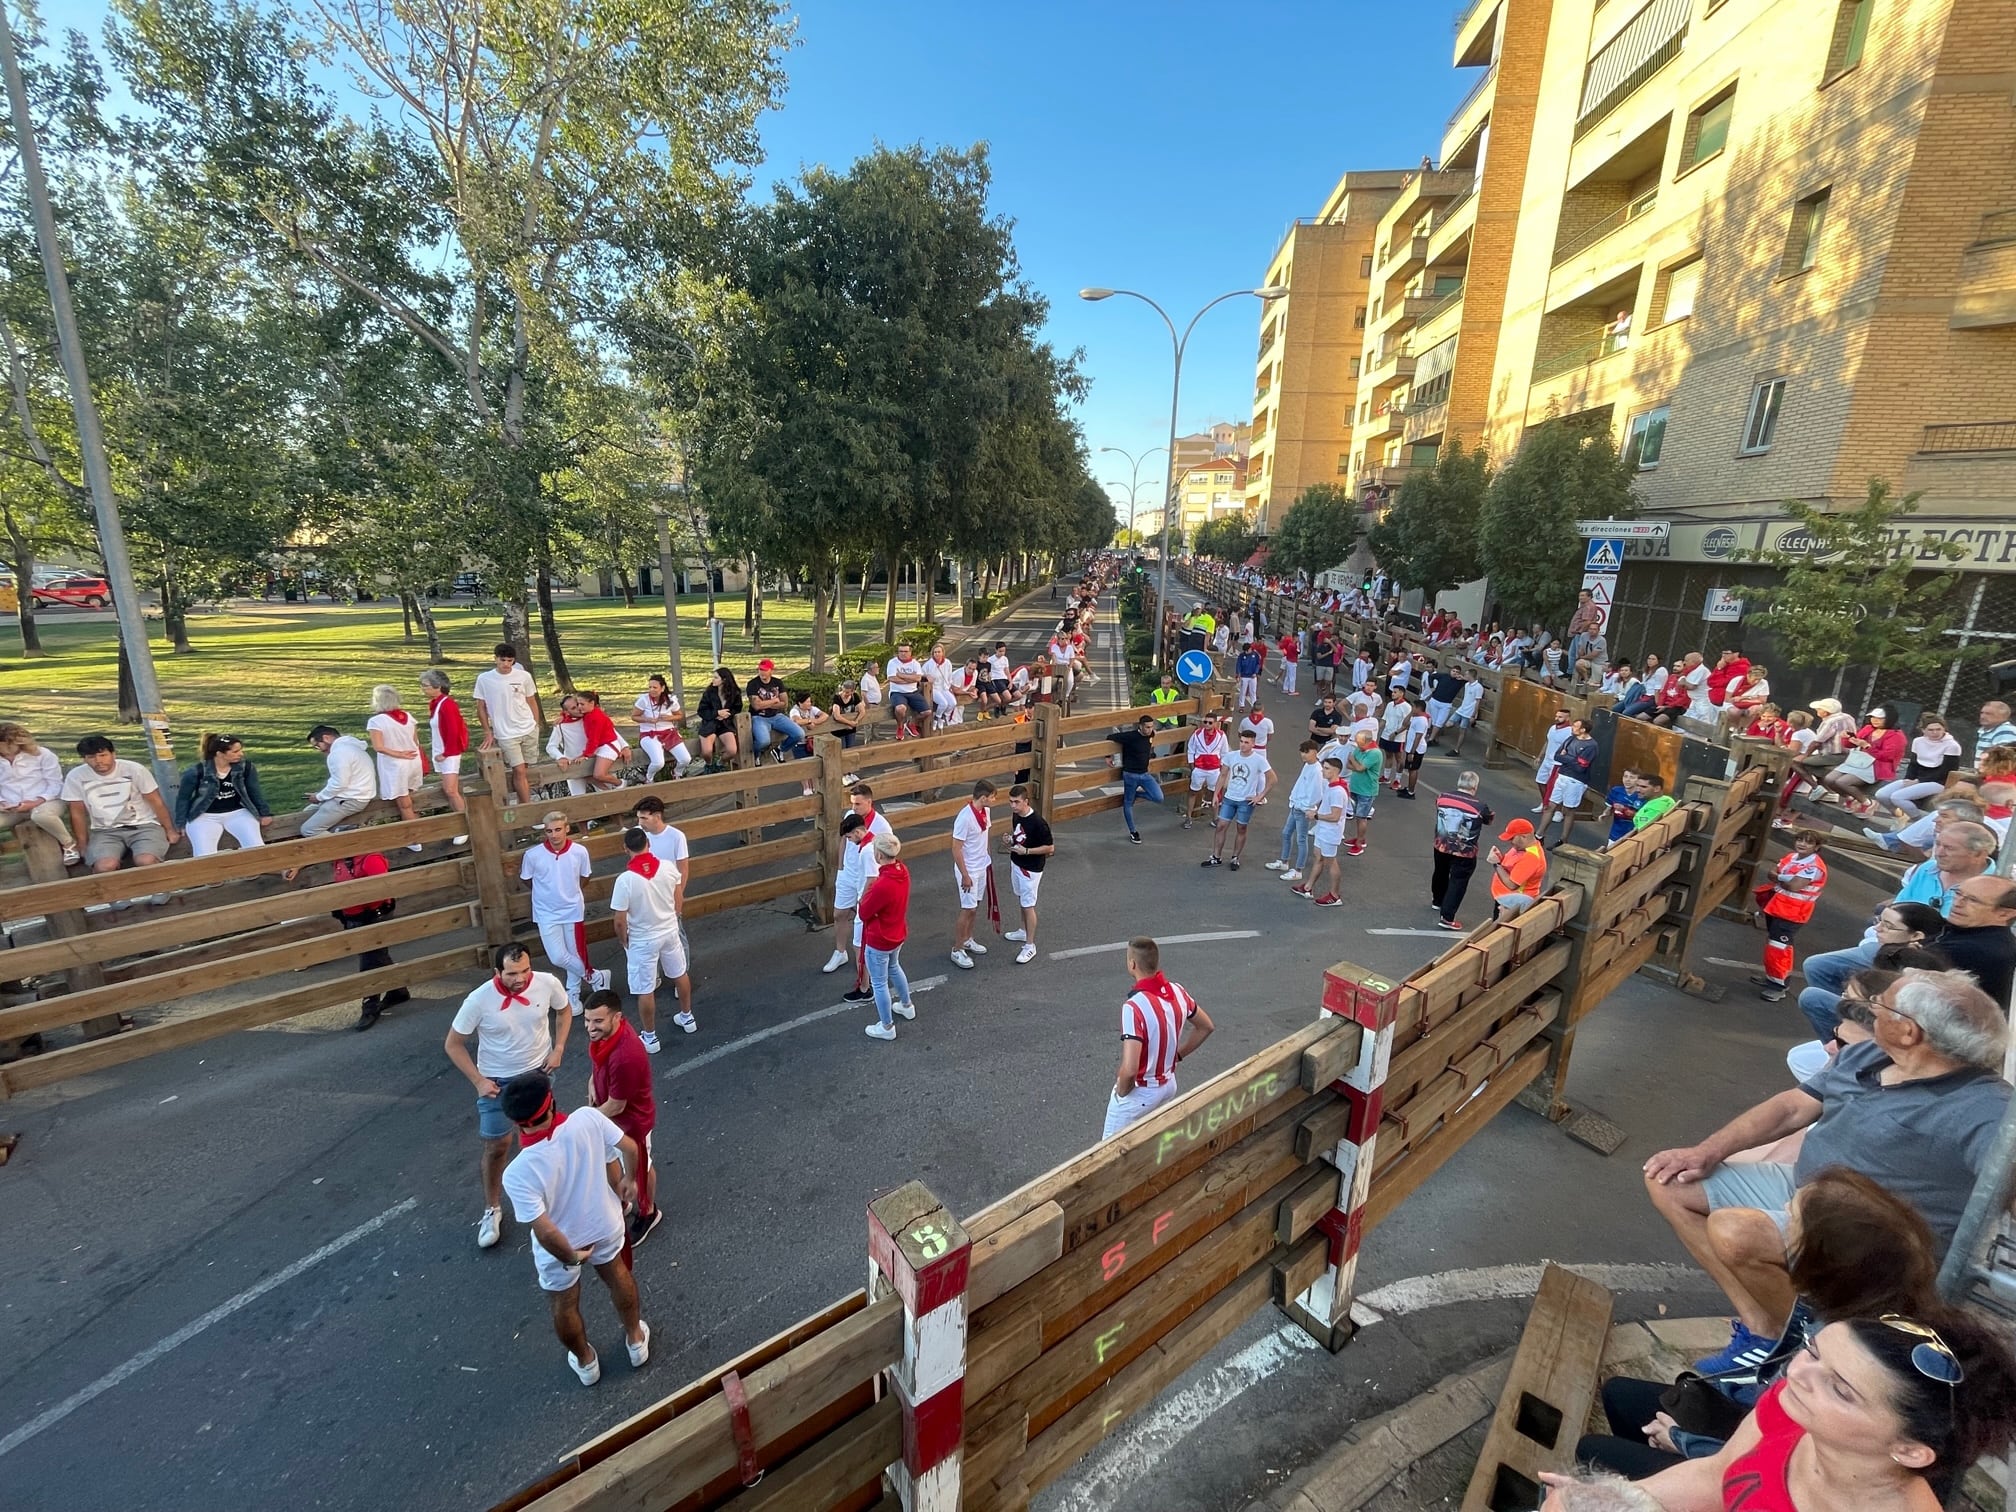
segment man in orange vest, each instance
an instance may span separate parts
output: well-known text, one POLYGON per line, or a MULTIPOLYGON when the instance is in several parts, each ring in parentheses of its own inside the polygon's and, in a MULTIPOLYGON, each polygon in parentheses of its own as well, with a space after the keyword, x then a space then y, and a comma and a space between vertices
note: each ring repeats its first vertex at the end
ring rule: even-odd
POLYGON ((1816 904, 1829 878, 1826 866, 1819 853, 1824 839, 1819 831, 1804 827, 1793 834, 1793 850, 1780 860, 1771 880, 1754 889, 1758 919, 1768 936, 1764 949, 1764 974, 1750 977, 1765 1002, 1783 1001, 1795 957, 1793 939, 1800 928, 1811 919, 1816 904))

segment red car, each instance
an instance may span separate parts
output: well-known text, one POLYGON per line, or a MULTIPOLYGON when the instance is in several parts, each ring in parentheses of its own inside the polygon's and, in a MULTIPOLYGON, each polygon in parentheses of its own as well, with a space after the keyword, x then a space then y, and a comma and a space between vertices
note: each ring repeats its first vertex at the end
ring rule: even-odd
POLYGON ((102 577, 79 575, 33 589, 32 598, 36 607, 43 608, 59 605, 100 609, 109 606, 112 600, 108 582, 102 577))

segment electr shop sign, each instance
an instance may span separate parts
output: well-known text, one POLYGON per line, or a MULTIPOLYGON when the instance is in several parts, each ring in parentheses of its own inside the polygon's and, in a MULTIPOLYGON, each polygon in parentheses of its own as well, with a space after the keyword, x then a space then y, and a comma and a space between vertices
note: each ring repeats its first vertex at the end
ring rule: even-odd
MULTIPOLYGON (((1624 552, 1627 561, 1734 562, 1740 553, 1773 550, 1802 555, 1813 547, 1805 527, 1778 519, 1711 525, 1673 523, 1666 540, 1625 539, 1624 552)), ((1913 520, 1910 525, 1888 532, 1892 559, 1912 557, 1933 569, 2016 572, 2016 527, 1963 520, 1913 520), (1939 549, 1944 542, 1964 547, 1968 555, 1951 561, 1939 549)))

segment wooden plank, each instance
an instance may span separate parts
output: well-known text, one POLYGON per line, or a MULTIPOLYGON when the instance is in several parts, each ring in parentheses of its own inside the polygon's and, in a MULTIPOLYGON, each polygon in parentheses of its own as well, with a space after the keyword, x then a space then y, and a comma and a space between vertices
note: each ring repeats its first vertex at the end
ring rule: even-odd
POLYGON ((1104 812, 1122 808, 1122 795, 1109 795, 1077 800, 1068 804, 1059 805, 1053 812, 1053 825, 1070 822, 1104 812))
POLYGON ((1277 1205, 1274 1234, 1277 1244, 1292 1245, 1307 1234, 1322 1217, 1338 1205, 1339 1189, 1335 1171, 1317 1171, 1277 1205))
MULTIPOLYGON (((659 1512, 736 1470, 737 1452, 725 1399, 716 1391, 673 1419, 580 1471, 578 1475, 530 1504, 538 1512, 659 1512)), ((751 1431, 758 1446, 776 1441, 790 1428, 851 1391, 894 1362, 901 1350, 903 1322, 900 1301, 891 1297, 851 1315, 745 1377, 751 1431)))
POLYGON ((210 963, 0 1010, 0 1038, 15 1037, 109 1013, 165 1003, 179 997, 359 955, 371 949, 401 944, 474 926, 475 904, 461 903, 449 907, 386 921, 312 941, 271 947, 219 963, 210 963))
POLYGON ((1030 1278, 1062 1255, 1064 1220, 1062 1207, 1049 1201, 972 1245, 966 1303, 969 1316, 1030 1278))
POLYGON ((898 769, 866 779, 872 788, 876 804, 935 788, 963 784, 968 786, 981 777, 996 779, 1004 789, 1009 784, 1002 778, 1032 763, 1032 753, 1016 753, 1010 736, 998 752, 986 748, 977 756, 952 767, 906 772, 898 769))
POLYGON ((200 1013, 51 1051, 0 1067, 0 1098, 238 1031, 258 1027, 374 993, 488 965, 482 946, 461 946, 371 972, 338 978, 288 993, 200 1013))
POLYGON ((1375 1172, 1366 1209, 1365 1227, 1368 1232, 1434 1173, 1452 1155, 1545 1069, 1549 1055, 1548 1045, 1533 1046, 1491 1080, 1487 1088, 1447 1119, 1428 1140, 1409 1149, 1388 1171, 1375 1172))
POLYGON ((1132 725, 1143 715, 1165 717, 1173 711, 1179 714, 1192 714, 1202 712, 1203 701, 1194 697, 1168 706, 1149 704, 1108 712, 1087 713, 1063 719, 1058 726, 1062 736, 1088 731, 1107 731, 1132 725))
POLYGON ((1017 1373, 1036 1361, 1043 1351, 1042 1309, 1032 1302, 1019 1301, 1013 1294, 996 1302, 983 1321, 975 1319, 969 1332, 964 1389, 969 1411, 975 1403, 986 1402, 992 1393, 1017 1373))
POLYGON ((1566 940, 1556 942, 1483 992, 1438 1030, 1392 1054, 1385 1088, 1389 1105, 1405 1099, 1418 1085, 1434 1076, 1453 1059, 1471 1050, 1491 1025, 1516 1012, 1526 1000, 1554 981, 1566 967, 1573 949, 1566 940))
POLYGON ((978 1499, 998 1476, 1009 1471, 1026 1449, 1028 1428, 1027 1413, 1018 1409, 977 1420, 969 1407, 965 1441, 962 1451, 962 1488, 968 1493, 962 1504, 968 1509, 992 1503, 978 1499))
POLYGON ((892 1393, 788 1460, 766 1472, 760 1483, 725 1502, 723 1512, 829 1512, 865 1485, 878 1481, 885 1467, 903 1458, 903 1425, 901 1403, 892 1393))
POLYGON ((1325 1274, 1329 1263, 1329 1247, 1326 1235, 1310 1235, 1308 1239, 1292 1247, 1286 1256, 1274 1262, 1272 1296, 1275 1306, 1284 1307, 1303 1294, 1325 1274))
POLYGON ((1345 1026, 1337 1033, 1329 1036, 1303 1053, 1298 1072, 1300 1084, 1305 1092, 1313 1093, 1340 1079, 1357 1064, 1362 1044, 1363 1029, 1354 1023, 1339 1020, 1345 1026))
POLYGON ((0 891, 0 923, 9 923, 54 912, 271 873, 404 845, 446 840, 464 830, 461 815, 450 814, 241 850, 222 851, 209 857, 167 861, 152 867, 137 867, 0 891))
POLYGON ((255 930, 278 923, 309 918, 327 921, 330 911, 383 898, 402 899, 454 885, 473 891, 474 867, 467 857, 444 859, 396 871, 386 876, 289 890, 278 896, 95 930, 81 936, 18 947, 7 954, 4 962, 11 978, 24 978, 62 971, 84 962, 110 962, 255 930))
POLYGON ((1298 1120, 1294 1137, 1294 1153, 1305 1162, 1317 1159, 1334 1152, 1338 1143, 1347 1136, 1352 1117, 1352 1107, 1342 1097, 1333 1097, 1323 1102, 1313 1113, 1298 1120))
POLYGON ((1586 1425, 1599 1380, 1612 1314, 1612 1297, 1606 1288, 1550 1262, 1545 1267, 1519 1346, 1462 1505, 1462 1512, 1489 1512, 1494 1505, 1504 1505, 1515 1474, 1527 1484, 1538 1485, 1540 1473, 1573 1471, 1575 1445, 1586 1425))

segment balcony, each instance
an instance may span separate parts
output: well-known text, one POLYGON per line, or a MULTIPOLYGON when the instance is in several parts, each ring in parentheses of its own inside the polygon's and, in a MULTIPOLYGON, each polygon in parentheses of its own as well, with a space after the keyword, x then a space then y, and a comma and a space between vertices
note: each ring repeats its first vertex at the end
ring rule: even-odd
POLYGON ((1453 67, 1481 66, 1491 61, 1496 39, 1496 16, 1501 0, 1465 0, 1455 17, 1453 67))
POLYGON ((1949 323, 1952 329, 1986 329, 2016 325, 2016 209, 2005 209, 1984 214, 1977 240, 1963 251, 1954 307, 1949 323))
POLYGON ((1436 299, 1412 291, 1414 285, 1409 285, 1409 291, 1401 298, 1390 301, 1374 323, 1374 329, 1389 335, 1396 335, 1405 331, 1427 316, 1438 303, 1436 299))
POLYGON ((1403 340, 1392 344, 1374 356, 1371 367, 1365 376, 1369 381, 1375 397, 1410 379, 1414 372, 1416 359, 1403 340))
POLYGON ((1651 0, 1592 57, 1587 66, 1573 136, 1578 141, 1682 52, 1694 0, 1651 0))
POLYGON ((1536 357, 1531 382, 1536 385, 1594 363, 1628 346, 1628 337, 1616 337, 1606 329, 1595 335, 1536 357))
POLYGON ((2016 420, 1926 425, 1920 450, 1921 454, 1947 455, 2016 452, 2016 420))
POLYGON ((1403 441, 1409 445, 1440 437, 1446 427, 1448 415, 1448 402, 1444 400, 1436 403, 1410 406, 1406 414, 1403 430, 1403 441))
POLYGON ((1355 428, 1353 434, 1354 440, 1366 440, 1374 443, 1402 433, 1406 411, 1405 404, 1394 401, 1386 401, 1373 406, 1372 417, 1361 427, 1355 428))
POLYGON ((1446 122, 1442 140, 1445 146, 1452 142, 1459 144, 1469 136, 1479 118, 1489 111, 1498 66, 1495 60, 1456 108, 1446 122))
POLYGON ((1552 266, 1556 268, 1615 232, 1647 215, 1657 205, 1658 190, 1654 188, 1632 199, 1612 212, 1558 243, 1552 261, 1552 266))
POLYGON ((1357 485, 1361 494, 1371 490, 1397 489, 1412 472, 1412 462, 1403 461, 1367 467, 1358 474, 1357 485))
MULTIPOLYGON (((1429 266, 1449 261, 1454 250, 1465 245, 1475 226, 1477 199, 1473 190, 1443 209, 1429 237, 1426 260, 1429 266)), ((1467 261, 1467 249, 1462 255, 1467 261)))
POLYGON ((1417 226, 1414 232, 1403 239, 1397 238, 1383 248, 1378 274, 1383 279, 1402 278, 1426 265, 1429 237, 1426 226, 1417 226))

